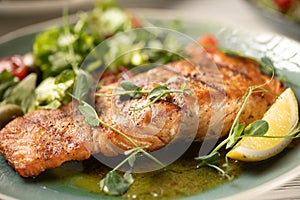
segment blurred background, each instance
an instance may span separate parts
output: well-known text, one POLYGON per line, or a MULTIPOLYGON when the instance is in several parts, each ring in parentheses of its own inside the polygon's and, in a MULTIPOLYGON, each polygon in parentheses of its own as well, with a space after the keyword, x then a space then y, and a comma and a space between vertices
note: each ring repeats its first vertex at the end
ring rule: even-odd
MULTIPOLYGON (((240 27, 243 29, 254 31, 268 32, 282 34, 296 40, 300 40, 300 25, 284 19, 280 16, 276 16, 271 12, 266 12, 259 6, 256 5, 255 0, 229 0, 225 1, 217 0, 134 0, 118 0, 118 3, 123 7, 127 9, 132 9, 141 8, 134 11, 141 16, 151 14, 151 11, 154 11, 163 17, 170 11, 175 12, 179 12, 187 18, 190 18, 194 20, 207 20, 221 24, 240 27)), ((0 37, 10 32, 26 26, 47 20, 60 17, 62 16, 63 7, 67 7, 71 14, 81 10, 88 10, 92 8, 94 4, 94 0, 0 0, 0 37)))

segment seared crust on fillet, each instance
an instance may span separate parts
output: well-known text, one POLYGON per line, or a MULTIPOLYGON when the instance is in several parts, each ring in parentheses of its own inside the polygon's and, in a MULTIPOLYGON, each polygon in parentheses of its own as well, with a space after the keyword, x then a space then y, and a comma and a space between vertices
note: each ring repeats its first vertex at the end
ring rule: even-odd
POLYGON ((1 140, 0 147, 2 155, 7 159, 9 164, 23 177, 35 176, 37 175, 46 169, 60 166, 64 162, 70 160, 83 160, 89 158, 90 154, 82 143, 85 141, 85 134, 81 133, 80 129, 76 126, 73 118, 68 111, 64 108, 57 110, 41 110, 30 113, 23 117, 19 117, 14 120, 8 125, 1 130, 0 139, 1 140))
MULTIPOLYGON (((284 89, 284 85, 276 80, 272 80, 261 72, 256 61, 245 58, 231 57, 217 51, 207 54, 202 51, 196 51, 189 60, 182 60, 135 75, 129 80, 146 90, 150 90, 158 85, 166 84, 170 89, 180 89, 183 83, 187 84, 187 89, 193 92, 192 96, 185 94, 170 94, 160 99, 154 104, 144 109, 132 111, 150 102, 145 95, 138 99, 123 99, 119 96, 113 97, 103 97, 97 96, 95 100, 95 108, 101 120, 121 131, 133 140, 137 145, 145 147, 150 151, 158 150, 178 139, 182 140, 191 139, 199 141, 206 139, 226 136, 242 103, 242 97, 250 86, 263 84, 269 82, 263 88, 279 95, 284 89)), ((119 134, 104 126, 92 127, 87 124, 76 108, 73 109, 71 103, 57 110, 38 110, 21 117, 17 118, 4 127, 0 132, 0 151, 10 165, 23 177, 36 176, 46 169, 60 166, 63 162, 71 160, 84 160, 94 153, 101 153, 111 157, 135 146, 119 134)), ((245 109, 239 121, 248 124, 262 117, 265 112, 275 100, 276 96, 270 93, 256 92, 251 96, 245 109)), ((116 88, 120 88, 119 83, 114 83, 97 91, 108 94, 114 93, 116 88)))
POLYGON ((283 92, 285 88, 282 82, 271 78, 261 72, 259 67, 256 61, 246 58, 238 58, 228 56, 218 51, 211 54, 201 53, 192 57, 189 62, 183 60, 166 66, 170 70, 175 71, 188 79, 197 98, 200 110, 198 131, 195 140, 201 141, 205 138, 219 138, 227 135, 239 109, 243 101, 242 97, 250 86, 259 85, 270 82, 262 87, 270 92, 256 92, 252 94, 244 111, 240 117, 240 121, 248 124, 258 119, 262 118, 264 114, 277 97, 275 94, 279 94, 283 92), (220 116, 216 113, 212 115, 214 109, 219 111, 224 116, 220 116), (218 130, 223 124, 222 130, 220 136, 218 130), (211 63, 211 58, 215 63, 211 63))

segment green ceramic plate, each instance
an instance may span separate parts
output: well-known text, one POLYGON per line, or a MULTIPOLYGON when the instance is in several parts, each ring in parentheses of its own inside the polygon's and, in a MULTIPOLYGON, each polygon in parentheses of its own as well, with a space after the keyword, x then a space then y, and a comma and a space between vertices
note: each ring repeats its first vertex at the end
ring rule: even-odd
MULTIPOLYGON (((204 33, 213 33, 218 38, 221 46, 241 51, 250 56, 258 58, 265 56, 272 58, 279 73, 287 78, 289 82, 300 85, 300 44, 277 35, 271 35, 260 33, 252 33, 246 32, 230 27, 223 27, 219 25, 211 23, 205 23, 197 21, 184 20, 184 32, 194 38, 204 33)), ((286 182, 299 175, 300 167, 300 144, 294 148, 286 150, 279 155, 270 160, 263 162, 249 164, 248 169, 241 176, 230 182, 198 195, 184 198, 193 200, 226 198, 235 199, 247 197, 250 195, 263 193, 277 186, 286 182)), ((106 197, 66 185, 54 180, 44 180, 42 183, 33 181, 30 179, 24 179, 17 175, 14 171, 6 162, 2 156, 0 156, 0 199, 41 199, 45 200, 64 199, 112 199, 112 197, 106 197)), ((52 24, 57 24, 56 20, 52 22, 29 27, 18 31, 1 38, 0 43, 0 57, 3 57, 16 54, 22 54, 31 51, 32 44, 36 31, 52 24)), ((153 24, 161 26, 168 23, 169 17, 162 19, 151 19, 153 24)), ((294 87, 298 100, 300 99, 300 90, 294 87)))

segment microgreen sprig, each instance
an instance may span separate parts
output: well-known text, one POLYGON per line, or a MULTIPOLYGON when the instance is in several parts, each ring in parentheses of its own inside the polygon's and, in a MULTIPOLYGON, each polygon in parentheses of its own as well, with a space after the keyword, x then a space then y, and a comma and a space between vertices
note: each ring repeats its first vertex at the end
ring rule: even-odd
POLYGON ((145 150, 148 146, 141 147, 123 132, 110 125, 99 118, 96 112, 93 107, 84 101, 81 100, 82 105, 79 105, 79 111, 84 115, 86 122, 92 126, 97 126, 101 125, 108 128, 117 133, 123 137, 135 147, 135 148, 128 150, 124 154, 129 156, 120 163, 111 171, 100 181, 100 188, 108 194, 113 195, 121 195, 128 190, 133 181, 128 181, 127 179, 133 180, 133 177, 128 175, 122 177, 115 171, 118 169, 127 162, 128 162, 131 167, 133 167, 133 160, 137 154, 141 153, 149 158, 165 169, 166 165, 150 154, 145 150), (120 186, 117 185, 119 182, 120 186), (118 190, 115 188, 119 188, 118 190))
POLYGON ((181 85, 181 89, 169 89, 166 84, 162 85, 158 85, 153 88, 154 89, 148 90, 143 90, 142 87, 136 85, 130 81, 124 81, 120 82, 120 84, 124 91, 110 94, 100 93, 96 93, 96 96, 111 97, 115 96, 119 96, 123 99, 138 99, 142 97, 142 95, 147 95, 147 99, 151 101, 145 105, 134 109, 131 111, 135 111, 142 110, 152 105, 160 99, 170 94, 178 93, 183 94, 192 95, 191 91, 186 89, 186 85, 185 83, 181 85))
POLYGON ((243 137, 252 136, 261 137, 267 132, 268 128, 268 123, 263 120, 257 120, 250 124, 246 128, 244 123, 239 123, 240 116, 245 108, 248 101, 251 95, 256 89, 260 88, 260 86, 253 86, 249 87, 243 99, 244 99, 231 127, 228 137, 225 139, 211 151, 208 155, 196 157, 196 160, 200 161, 197 167, 201 167, 206 166, 211 167, 217 170, 221 175, 229 180, 234 178, 228 174, 229 170, 229 163, 227 157, 225 159, 225 165, 224 163, 225 171, 219 165, 220 154, 219 151, 222 147, 226 145, 226 149, 231 148, 243 137))
MULTIPOLYGON (((218 145, 207 155, 203 156, 199 156, 194 159, 200 161, 197 167, 201 167, 206 166, 211 167, 215 169, 220 172, 222 176, 228 178, 230 181, 233 177, 228 174, 230 168, 228 159, 229 158, 225 157, 225 163, 221 166, 226 169, 219 167, 220 161, 220 155, 219 151, 222 147, 226 145, 226 149, 231 148, 241 139, 244 137, 253 137, 276 138, 300 138, 300 122, 285 136, 269 136, 265 135, 269 127, 268 123, 264 120, 258 120, 253 122, 247 126, 245 126, 245 123, 239 123, 240 116, 244 110, 247 104, 249 99, 252 94, 257 92, 264 93, 270 93, 274 95, 279 96, 274 93, 263 88, 266 85, 270 83, 275 75, 275 69, 271 59, 267 57, 263 57, 260 61, 256 61, 260 64, 261 70, 270 75, 271 75, 271 79, 265 83, 261 85, 256 86, 252 86, 247 89, 242 99, 243 101, 241 106, 234 120, 229 133, 228 137, 224 140, 218 145)), ((230 50, 222 49, 223 52, 231 56, 239 57, 243 57, 250 58, 244 55, 230 50)))
MULTIPOLYGON (((135 147, 123 153, 128 156, 106 175, 99 183, 100 189, 106 193, 112 195, 121 195, 125 193, 129 188, 134 181, 132 174, 132 170, 126 171, 123 177, 118 173, 116 171, 127 162, 132 169, 134 165, 135 159, 137 154, 142 154, 154 161, 156 163, 166 169, 166 165, 150 154, 145 150, 149 147, 141 147, 134 141, 124 133, 113 126, 107 123, 99 118, 97 113, 93 107, 83 100, 87 95, 87 90, 88 92, 91 85, 89 81, 90 77, 85 73, 79 71, 78 75, 77 82, 74 92, 71 96, 76 99, 81 103, 78 108, 79 110, 85 118, 85 121, 90 125, 94 127, 101 125, 105 127, 110 129, 120 135, 124 138, 135 147)), ((169 89, 166 85, 160 85, 156 86, 151 90, 143 90, 142 87, 138 86, 131 82, 125 80, 120 83, 123 90, 122 92, 114 93, 113 94, 97 93, 94 95, 108 97, 119 96, 123 99, 137 99, 142 97, 142 95, 147 95, 147 97, 150 101, 148 104, 135 110, 140 110, 145 108, 153 104, 161 98, 166 96, 172 93, 180 93, 190 95, 192 95, 191 91, 185 89, 186 85, 184 83, 179 90, 173 90, 169 89)))
POLYGON ((166 85, 159 85, 155 87, 149 92, 147 97, 150 101, 149 103, 141 107, 134 109, 134 111, 142 110, 147 107, 152 105, 160 99, 172 93, 172 94, 177 93, 190 95, 191 97, 192 93, 192 92, 188 90, 185 89, 186 85, 184 84, 183 83, 180 90, 173 90, 169 89, 166 85))
POLYGON ((124 152, 125 155, 130 155, 120 163, 112 170, 108 173, 106 175, 103 179, 100 180, 99 185, 101 190, 108 194, 113 195, 121 195, 125 193, 134 181, 134 179, 132 175, 132 170, 131 170, 134 166, 136 156, 138 153, 142 153, 146 147, 137 147, 124 152), (128 163, 131 168, 130 170, 126 171, 123 177, 118 173, 116 171, 122 166, 126 163, 127 161, 128 163))
MULTIPOLYGON (((275 73, 273 64, 271 60, 267 57, 263 57, 258 63, 264 67, 268 72, 272 72, 271 79, 263 84, 249 87, 242 98, 242 103, 240 109, 239 109, 231 127, 227 138, 225 139, 212 150, 208 155, 195 157, 195 159, 200 161, 198 167, 206 166, 211 167, 215 169, 223 175, 221 176, 228 178, 230 181, 233 177, 228 174, 229 170, 229 163, 227 157, 225 157, 225 164, 223 164, 224 170, 218 166, 219 164, 220 155, 219 151, 222 147, 226 145, 226 149, 231 148, 242 138, 251 136, 252 137, 264 137, 264 135, 268 130, 269 127, 267 122, 264 120, 258 120, 253 122, 246 127, 245 123, 241 123, 239 122, 241 114, 242 114, 252 94, 256 92, 267 92, 272 93, 262 87, 271 82, 273 78, 275 73)), ((230 50, 230 55, 239 56, 239 57, 244 56, 231 51, 230 50)))
POLYGON ((100 189, 106 193, 112 195, 121 195, 125 193, 129 188, 134 181, 131 170, 125 172, 123 177, 115 171, 117 170, 126 163, 128 162, 131 168, 133 168, 136 155, 141 153, 146 156, 152 160, 156 163, 166 169, 166 165, 150 154, 145 150, 148 146, 141 147, 134 141, 124 133, 113 126, 107 123, 99 118, 97 113, 94 108, 82 99, 86 96, 86 91, 88 91, 89 84, 88 83, 87 78, 82 78, 78 80, 82 83, 79 83, 80 87, 75 88, 75 94, 70 96, 76 99, 81 103, 78 108, 81 113, 85 118, 85 121, 90 125, 94 127, 101 125, 105 127, 110 129, 120 135, 124 138, 135 147, 123 153, 128 156, 104 177, 99 183, 100 189))
POLYGON ((261 136, 265 134, 267 132, 268 128, 268 124, 266 121, 262 120, 258 120, 250 124, 245 128, 245 124, 243 123, 239 123, 240 116, 244 110, 247 104, 250 97, 254 91, 261 88, 261 84, 260 86, 253 86, 249 87, 244 96, 242 104, 234 120, 230 130, 229 133, 228 137, 219 144, 212 152, 216 152, 219 151, 226 143, 226 149, 233 147, 236 142, 244 136, 261 136))

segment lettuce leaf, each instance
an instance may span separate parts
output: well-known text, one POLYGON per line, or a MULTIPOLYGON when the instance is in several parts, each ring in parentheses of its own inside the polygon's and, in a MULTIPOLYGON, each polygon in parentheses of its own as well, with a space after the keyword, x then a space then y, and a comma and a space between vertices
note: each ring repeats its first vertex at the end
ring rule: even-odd
POLYGON ((37 78, 37 74, 33 73, 32 73, 27 76, 12 89, 9 95, 8 94, 2 103, 9 104, 7 103, 19 105, 25 114, 26 113, 27 113, 34 110, 34 106, 35 94, 34 90, 35 90, 37 78))
POLYGON ((75 73, 71 70, 66 70, 56 77, 49 77, 42 81, 36 89, 35 91, 36 95, 36 102, 35 104, 38 109, 42 108, 49 109, 56 109, 60 107, 62 105, 68 103, 71 99, 70 95, 68 94, 72 92, 72 91, 75 78, 75 73))
POLYGON ((6 71, 1 72, 0 75, 0 102, 4 100, 6 96, 8 96, 11 92, 14 87, 15 86, 16 86, 19 81, 18 79, 14 77, 11 73, 5 70, 6 71))

